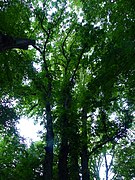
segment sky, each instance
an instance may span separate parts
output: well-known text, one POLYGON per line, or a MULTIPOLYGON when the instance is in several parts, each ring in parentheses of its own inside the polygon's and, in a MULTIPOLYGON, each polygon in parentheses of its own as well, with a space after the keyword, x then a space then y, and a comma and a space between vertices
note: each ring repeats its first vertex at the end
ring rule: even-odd
POLYGON ((21 117, 20 121, 19 119, 19 125, 18 123, 17 128, 19 132, 22 137, 26 138, 26 143, 29 145, 31 141, 39 141, 40 139, 40 134, 39 136, 38 131, 42 131, 43 129, 39 123, 38 122, 35 126, 34 123, 33 119, 29 119, 25 117, 21 117))

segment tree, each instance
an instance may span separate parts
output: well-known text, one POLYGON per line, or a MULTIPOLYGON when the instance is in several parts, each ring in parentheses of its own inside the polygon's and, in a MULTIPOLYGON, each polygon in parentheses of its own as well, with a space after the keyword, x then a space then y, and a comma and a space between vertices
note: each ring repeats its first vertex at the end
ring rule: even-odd
POLYGON ((25 51, 16 49, 1 53, 1 67, 0 76, 6 80, 1 82, 1 98, 7 97, 16 101, 15 108, 19 114, 29 116, 34 118, 44 125, 44 131, 42 137, 44 148, 42 147, 40 153, 45 154, 41 167, 43 174, 43 179, 47 180, 56 179, 68 179, 79 180, 81 175, 83 179, 99 178, 99 165, 97 166, 98 159, 104 151, 108 152, 114 144, 119 143, 121 139, 127 137, 133 123, 134 109, 134 69, 135 65, 134 58, 134 35, 132 29, 134 25, 134 12, 130 2, 126 2, 122 0, 118 2, 112 1, 106 2, 102 0, 99 3, 94 0, 82 1, 70 1, 70 5, 67 0, 51 1, 47 0, 44 2, 40 1, 24 1, 5 3, 2 9, 1 16, 7 18, 7 22, 15 23, 9 17, 13 17, 14 11, 13 6, 21 11, 19 14, 20 19, 16 17, 16 25, 12 31, 10 24, 3 23, 2 33, 6 33, 14 37, 31 38, 36 40, 36 44, 32 49, 25 51), (24 24, 22 29, 19 28, 17 23, 24 24), (119 18, 117 11, 122 15, 119 18), (94 174, 95 169, 97 173, 94 174))

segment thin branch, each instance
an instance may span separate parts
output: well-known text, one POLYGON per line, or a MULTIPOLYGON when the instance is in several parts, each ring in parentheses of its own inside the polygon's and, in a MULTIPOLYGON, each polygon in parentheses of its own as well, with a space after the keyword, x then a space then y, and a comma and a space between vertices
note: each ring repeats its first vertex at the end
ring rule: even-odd
POLYGON ((48 35, 48 31, 44 28, 43 23, 45 17, 45 13, 42 18, 38 15, 38 19, 40 22, 42 30, 48 35))
POLYGON ((62 50, 62 53, 66 60, 67 60, 68 64, 67 64, 68 66, 70 59, 69 61, 69 57, 67 57, 66 53, 67 55, 67 53, 64 47, 67 39, 69 35, 72 30, 70 27, 69 31, 68 31, 66 36, 65 37, 63 42, 62 43, 62 48, 61 46, 62 50))
POLYGON ((35 45, 32 45, 36 50, 40 52, 41 55, 42 53, 42 52, 40 48, 35 45))
POLYGON ((51 33, 51 30, 49 28, 49 32, 48 32, 46 40, 44 44, 44 48, 43 53, 45 53, 47 45, 48 44, 51 33))
POLYGON ((95 148, 94 146, 93 148, 89 154, 89 156, 93 154, 94 152, 103 147, 103 145, 107 144, 109 142, 113 142, 116 138, 119 139, 125 136, 125 130, 120 130, 122 131, 118 131, 118 133, 114 136, 107 139, 100 143, 100 141, 96 142, 100 144, 96 145, 95 144, 95 148))
POLYGON ((80 54, 78 60, 75 70, 73 72, 72 79, 71 77, 71 81, 72 83, 74 79, 77 71, 80 64, 80 62, 82 58, 83 54, 85 50, 85 47, 80 54))
MULTIPOLYGON (((48 90, 51 90, 51 85, 50 82, 51 82, 51 77, 50 76, 51 76, 48 69, 48 66, 46 61, 46 48, 47 48, 47 44, 49 42, 49 38, 50 38, 50 33, 47 35, 47 38, 44 45, 44 49, 43 49, 43 61, 44 61, 44 68, 45 68, 46 72, 47 73, 46 76, 48 79, 49 80, 49 84, 48 84, 48 90)), ((50 32, 50 31, 49 31, 50 32)))
POLYGON ((30 112, 31 111, 36 107, 39 105, 38 104, 39 103, 35 104, 30 108, 30 112))

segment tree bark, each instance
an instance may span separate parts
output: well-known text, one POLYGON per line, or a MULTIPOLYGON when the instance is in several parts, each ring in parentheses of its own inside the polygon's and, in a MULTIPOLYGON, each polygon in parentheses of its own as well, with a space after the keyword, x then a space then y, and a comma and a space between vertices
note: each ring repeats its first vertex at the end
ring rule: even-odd
POLYGON ((51 111, 50 103, 48 101, 46 104, 46 118, 47 122, 46 131, 47 129, 46 136, 46 145, 45 150, 46 152, 45 156, 44 169, 44 176, 43 174, 44 180, 52 180, 52 176, 53 162, 53 143, 54 139, 53 128, 52 118, 51 111))
POLYGON ((85 108, 83 108, 82 113, 82 141, 81 154, 81 158, 82 174, 82 180, 89 180, 90 178, 89 170, 88 165, 89 158, 88 155, 87 139, 87 113, 85 108))
POLYGON ((69 180, 68 167, 68 155, 69 151, 68 140, 66 137, 62 137, 62 139, 59 155, 59 162, 58 166, 59 170, 59 180, 69 180))
POLYGON ((67 108, 67 103, 64 103, 63 110, 63 112, 60 119, 61 123, 60 121, 61 127, 61 142, 59 154, 59 159, 58 168, 59 174, 58 172, 59 178, 59 180, 69 180, 68 164, 68 159, 69 147, 68 128, 68 122, 67 113, 65 109, 67 108))
POLYGON ((78 158, 79 160, 78 155, 79 149, 79 145, 77 141, 76 142, 76 137, 74 136, 72 136, 72 143, 70 140, 70 148, 69 152, 70 160, 70 180, 80 180, 79 171, 78 158))
POLYGON ((71 104, 71 96, 70 92, 71 88, 68 84, 69 83, 65 84, 61 92, 62 96, 61 97, 62 105, 63 103, 62 109, 62 113, 60 118, 61 132, 61 145, 59 153, 59 161, 58 166, 59 176, 59 180, 68 180, 70 179, 69 175, 68 164, 69 145, 69 119, 68 112, 70 108, 71 104))

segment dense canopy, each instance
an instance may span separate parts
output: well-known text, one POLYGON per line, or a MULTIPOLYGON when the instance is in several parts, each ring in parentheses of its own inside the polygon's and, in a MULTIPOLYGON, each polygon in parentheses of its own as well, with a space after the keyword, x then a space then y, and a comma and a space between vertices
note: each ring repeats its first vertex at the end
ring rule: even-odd
POLYGON ((103 0, 28 0, 14 0, 6 1, 0 2, 0 34, 4 34, 15 39, 33 40, 32 43, 25 44, 27 48, 20 46, 5 48, 0 53, 0 133, 0 178, 3 180, 24 180, 28 179, 32 180, 36 179, 53 180, 77 180, 112 179, 116 180, 121 179, 133 180, 135 177, 135 155, 134 151, 135 141, 135 95, 135 4, 134 0, 127 1, 123 0, 118 1, 114 0, 107 1, 103 0), (20 136, 16 126, 21 116, 24 116, 32 118, 40 123, 44 130, 40 132, 41 136, 41 141, 31 143, 29 148, 24 139, 20 136), (103 177, 102 166, 104 166, 105 172, 105 177, 103 177))

